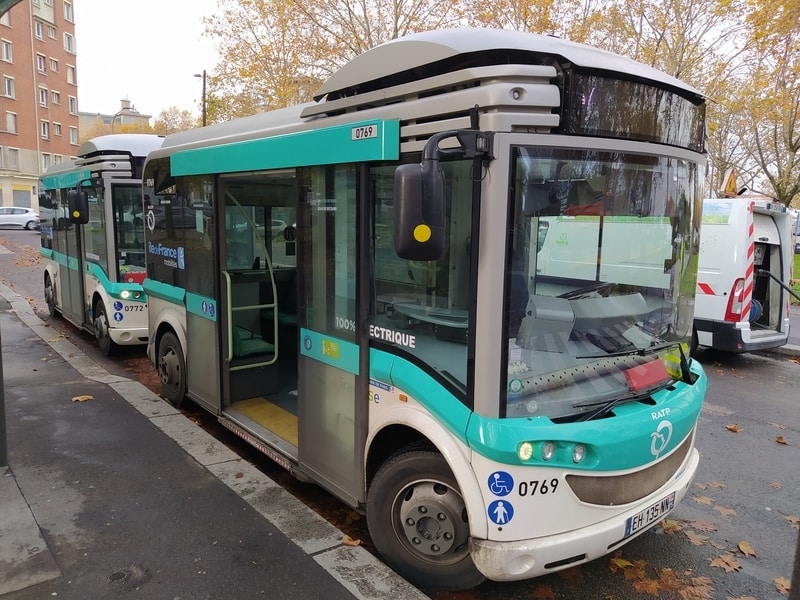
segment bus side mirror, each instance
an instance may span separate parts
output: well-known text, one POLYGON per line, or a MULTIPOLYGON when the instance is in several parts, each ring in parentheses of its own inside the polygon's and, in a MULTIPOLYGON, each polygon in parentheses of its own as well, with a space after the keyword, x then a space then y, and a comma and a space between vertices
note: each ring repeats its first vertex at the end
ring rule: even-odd
POLYGON ((394 179, 394 241, 396 254, 401 258, 418 261, 431 261, 440 259, 443 255, 445 242, 444 211, 445 182, 438 160, 423 160, 422 164, 409 164, 401 165, 396 169, 394 179))
POLYGON ((69 219, 72 224, 86 224, 89 219, 89 208, 88 195, 84 190, 69 190, 67 194, 69 213, 69 219))

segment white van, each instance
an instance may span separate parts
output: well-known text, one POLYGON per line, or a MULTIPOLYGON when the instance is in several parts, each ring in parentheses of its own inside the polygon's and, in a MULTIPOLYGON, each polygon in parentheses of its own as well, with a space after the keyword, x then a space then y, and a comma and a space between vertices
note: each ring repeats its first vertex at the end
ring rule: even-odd
POLYGON ((786 206, 768 199, 735 198, 705 199, 703 207, 692 350, 699 345, 731 352, 745 352, 782 346, 787 343, 790 325, 789 316, 790 295, 786 288, 790 285, 793 261, 792 220, 786 206))

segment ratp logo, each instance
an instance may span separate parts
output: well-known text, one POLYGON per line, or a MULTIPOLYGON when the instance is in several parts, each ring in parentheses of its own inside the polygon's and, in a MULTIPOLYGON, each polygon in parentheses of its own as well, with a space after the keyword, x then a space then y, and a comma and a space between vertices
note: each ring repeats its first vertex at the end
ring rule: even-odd
POLYGON ((659 423, 655 432, 651 433, 651 453, 654 457, 658 458, 662 451, 667 447, 672 436, 673 428, 671 422, 664 420, 659 423))

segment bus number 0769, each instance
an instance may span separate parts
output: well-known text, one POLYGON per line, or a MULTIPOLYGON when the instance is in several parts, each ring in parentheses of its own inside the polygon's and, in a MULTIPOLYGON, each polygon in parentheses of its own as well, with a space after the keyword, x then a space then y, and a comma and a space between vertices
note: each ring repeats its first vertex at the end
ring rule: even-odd
POLYGON ((360 126, 352 128, 352 139, 353 141, 365 139, 376 138, 378 134, 378 129, 377 125, 370 125, 366 126, 360 126))
POLYGON ((540 481, 536 480, 527 482, 523 481, 520 482, 518 488, 519 496, 534 496, 537 492, 541 495, 551 493, 555 493, 558 486, 559 480, 556 478, 552 478, 549 482, 545 480, 540 481))

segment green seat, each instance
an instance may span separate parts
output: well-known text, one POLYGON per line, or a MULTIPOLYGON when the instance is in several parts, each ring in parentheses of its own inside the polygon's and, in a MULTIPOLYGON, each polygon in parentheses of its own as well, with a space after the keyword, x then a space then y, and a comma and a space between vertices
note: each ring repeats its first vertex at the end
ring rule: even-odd
POLYGON ((238 325, 234 327, 233 342, 233 355, 236 357, 246 357, 259 354, 267 354, 274 353, 275 349, 274 344, 266 341, 249 330, 238 325))

